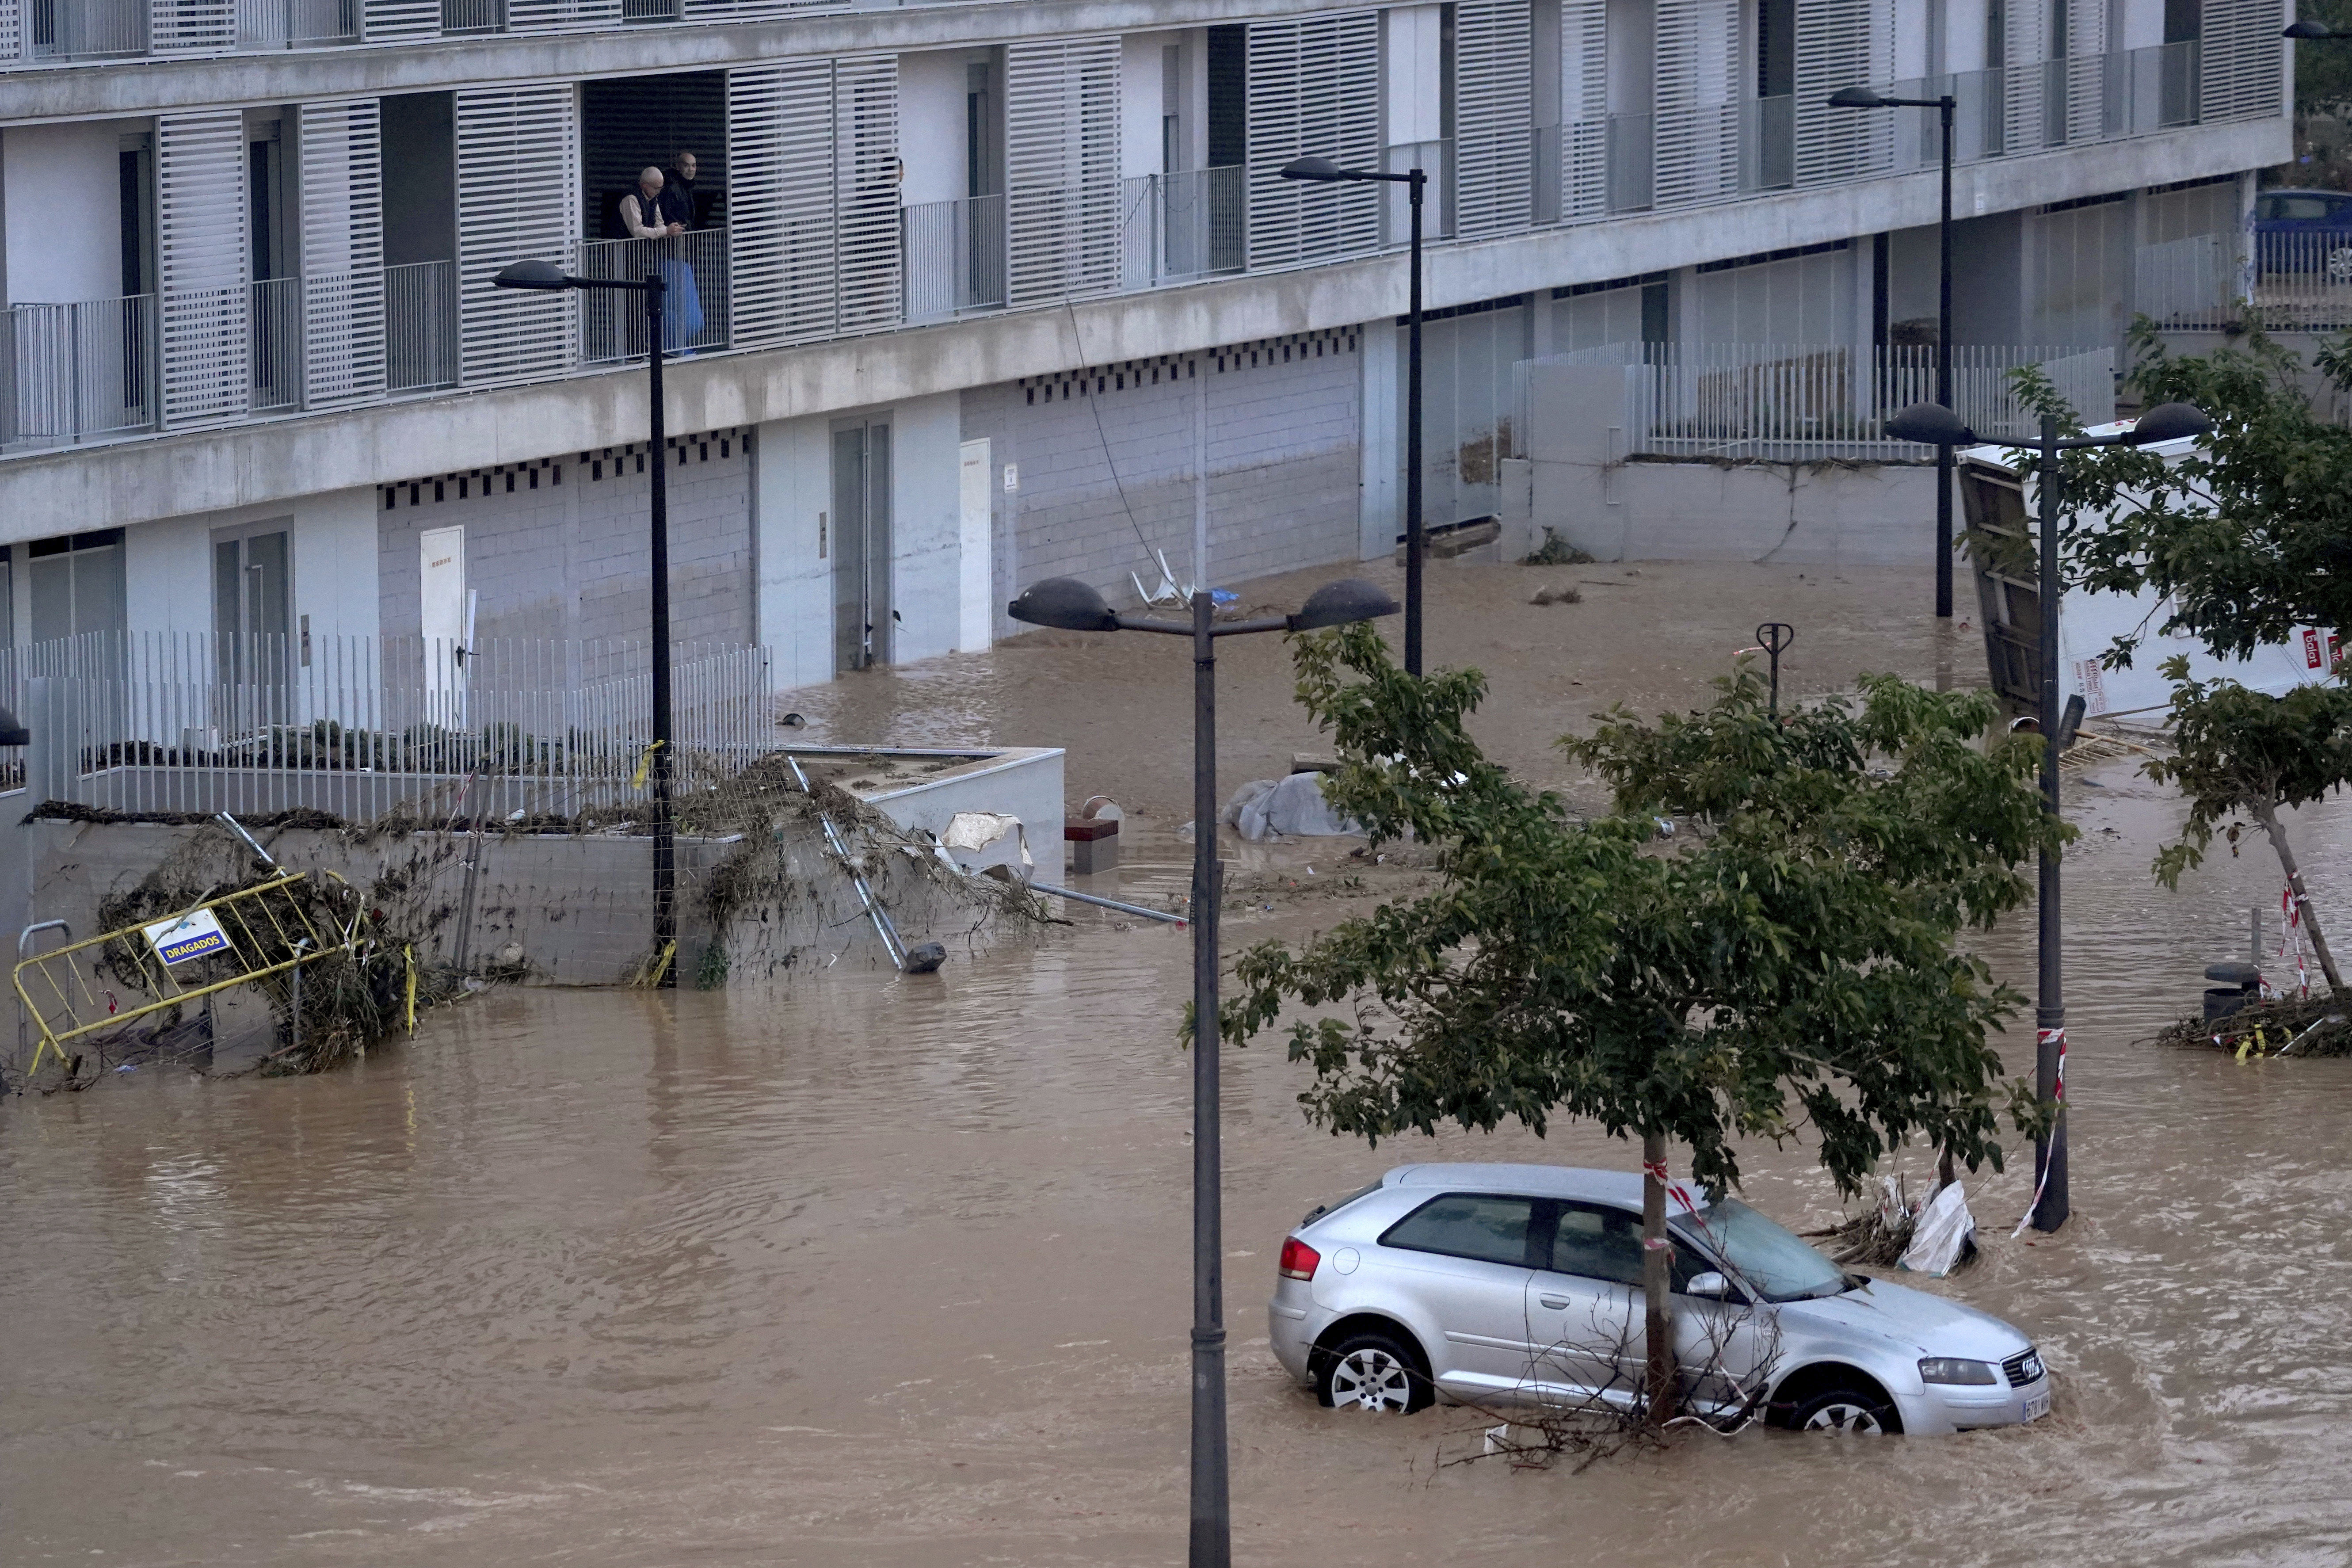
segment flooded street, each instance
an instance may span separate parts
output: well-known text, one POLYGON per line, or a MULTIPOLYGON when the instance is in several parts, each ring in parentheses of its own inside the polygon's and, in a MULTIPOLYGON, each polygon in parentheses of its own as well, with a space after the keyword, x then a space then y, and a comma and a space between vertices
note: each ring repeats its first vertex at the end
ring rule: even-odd
MULTIPOLYGON (((779 989, 662 994, 502 990, 424 1019, 415 1037, 320 1079, 218 1081, 143 1070, 83 1093, 0 1100, 0 1562, 131 1564, 1170 1564, 1183 1558, 1189 1301, 1189 1066, 1174 1037, 1189 983, 1188 932, 1082 910, 1073 924, 910 979, 849 966, 779 989)), ((1273 1042, 1228 1058, 1224 1111, 1235 1555, 1239 1563, 1751 1564, 2342 1563, 2352 1548, 2339 1458, 2352 1433, 2351 1060, 2250 1063, 2144 1041, 2198 996, 2205 963, 2244 953, 2249 904, 2277 911, 2278 869, 2265 848, 2216 860, 2168 895, 2146 872, 2179 809, 2116 763, 2069 798, 2084 837, 2067 867, 2074 1220, 2055 1238, 2009 1240, 2029 1193, 2030 1152, 1969 1187, 1987 1256, 1938 1289, 2011 1320, 2034 1336, 2060 1378, 2056 1415, 2031 1428, 1937 1440, 1831 1443, 1760 1431, 1541 1474, 1439 1463, 1475 1447, 1465 1411, 1386 1421, 1325 1412, 1278 1371, 1264 1342, 1276 1248, 1302 1211, 1412 1158, 1519 1158, 1633 1167, 1633 1152, 1580 1126, 1364 1148, 1306 1127, 1293 1100, 1306 1080, 1273 1042)), ((1802 689, 1882 667, 1933 679, 1934 636, 1886 575, 1813 590, 1786 575, 1661 568, 1646 605, 1525 607, 1525 593, 1577 570, 1513 576, 1475 646, 1450 646, 1436 616, 1468 580, 1436 574, 1431 660, 1492 663, 1497 690, 1483 726, 1499 756, 1539 773, 1550 738, 1609 701, 1683 705, 1768 616, 1798 622, 1802 689), (1700 658, 1634 642, 1636 623, 1700 658)), ((1181 887, 1187 664, 1178 647, 1070 638, 835 686, 809 710, 814 733, 903 742, 993 739, 1070 745, 1073 797, 1106 788, 1160 821, 1133 835, 1117 891, 1155 902, 1181 887)), ((1313 745, 1271 637, 1227 661, 1228 788, 1313 745)), ((1746 1151, 1750 1201, 1790 1223, 1823 1224, 1839 1205, 1804 1149, 1746 1151)), ((2292 823, 2320 910, 2352 908, 2352 812, 2334 803, 2292 823)), ((1226 947, 1309 931, 1338 905, 1283 900, 1229 923, 1226 947)), ((1275 882, 1332 871, 1330 841, 1229 852, 1275 882)), ((2008 979, 2031 994, 2033 921, 2024 910, 1987 943, 2008 979)), ((2001 1042, 2011 1071, 2031 1070, 2031 1004, 2001 1042)), ((1962 671, 1981 671, 1981 643, 1960 637, 1962 671)))

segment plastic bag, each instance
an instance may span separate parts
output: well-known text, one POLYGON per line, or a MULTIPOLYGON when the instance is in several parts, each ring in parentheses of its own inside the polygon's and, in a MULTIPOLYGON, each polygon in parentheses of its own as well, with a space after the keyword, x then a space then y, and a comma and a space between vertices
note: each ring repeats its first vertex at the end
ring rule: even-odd
POLYGON ((1241 786, 1222 814, 1223 821, 1234 826, 1245 840, 1256 842, 1276 836, 1362 836, 1364 828, 1333 811, 1322 793, 1322 773, 1302 772, 1276 780, 1253 781, 1241 786))
POLYGON ((1939 1278, 1948 1275, 1970 1247, 1977 1226, 1965 1200, 1962 1184, 1958 1180, 1941 1189, 1923 1208, 1915 1220, 1911 1245, 1899 1259, 1902 1268, 1939 1278))

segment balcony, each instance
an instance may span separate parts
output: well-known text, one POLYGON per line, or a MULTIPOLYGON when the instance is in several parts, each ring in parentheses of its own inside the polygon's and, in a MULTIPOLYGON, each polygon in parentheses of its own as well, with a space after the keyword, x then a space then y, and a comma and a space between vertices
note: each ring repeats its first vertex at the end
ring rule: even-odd
POLYGON ((265 49, 318 47, 357 43, 362 37, 361 0, 236 0, 236 41, 240 49, 265 49))
POLYGON ((458 383, 458 301, 454 262, 441 260, 387 267, 384 271, 387 393, 398 395, 453 387, 458 383))
POLYGON ((150 47, 148 0, 30 0, 27 10, 28 35, 26 47, 29 57, 37 62, 95 59, 144 55, 150 47))
POLYGON ((1134 289, 1242 271, 1246 266, 1245 169, 1238 165, 1131 177, 1123 183, 1124 284, 1134 289))
MULTIPOLYGON (((1418 168, 1426 174, 1423 216, 1424 242, 1450 237, 1455 233, 1454 142, 1448 138, 1418 142, 1391 144, 1385 151, 1383 173, 1402 174, 1418 168)), ((1409 187, 1400 184, 1384 186, 1382 245, 1400 247, 1409 243, 1411 222, 1409 187)))
POLYGON ((1795 98, 1791 95, 1778 95, 1746 100, 1740 106, 1740 190, 1750 193, 1790 188, 1795 184, 1795 98))
MULTIPOLYGON (((573 270, 583 278, 639 280, 658 275, 665 282, 664 349, 675 354, 725 348, 728 343, 729 230, 719 226, 664 238, 579 242, 573 270)), ((582 363, 595 365, 642 358, 648 352, 643 297, 635 292, 590 289, 582 294, 582 363)))
POLYGON ((0 451, 51 447, 153 427, 157 410, 156 299, 150 295, 71 303, 16 305, 0 313, 0 451))
POLYGON ((488 35, 506 32, 508 25, 506 0, 441 0, 441 29, 444 36, 488 35))
POLYGON ((902 268, 905 318, 909 323, 949 320, 964 313, 1002 309, 1006 301, 1006 201, 1002 194, 908 205, 902 208, 902 268))

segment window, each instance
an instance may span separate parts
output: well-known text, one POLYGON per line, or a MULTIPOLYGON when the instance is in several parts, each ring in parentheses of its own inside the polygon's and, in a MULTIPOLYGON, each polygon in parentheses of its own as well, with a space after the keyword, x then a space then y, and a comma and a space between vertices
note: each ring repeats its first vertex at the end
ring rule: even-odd
POLYGON ((2284 196, 2273 199, 2273 210, 2269 216, 2276 219, 2292 220, 2307 220, 2323 219, 2330 216, 2330 204, 2323 198, 2315 196, 2284 196))
MULTIPOLYGON (((1565 1202, 1558 1205, 1551 1230, 1549 1268, 1552 1271, 1639 1288, 1643 1283, 1642 1221, 1636 1213, 1610 1206, 1565 1202)), ((1676 1238, 1672 1264, 1671 1289, 1683 1292, 1691 1279, 1714 1268, 1676 1238)))
POLYGON ((1528 1242, 1534 1205, 1532 1199, 1497 1194, 1455 1194, 1440 1196, 1413 1212, 1381 1237, 1382 1246, 1521 1267, 1528 1267, 1528 1242))
POLYGON ((32 614, 31 641, 39 642, 100 632, 124 633, 128 625, 122 552, 122 530, 111 530, 32 542, 28 547, 32 614))

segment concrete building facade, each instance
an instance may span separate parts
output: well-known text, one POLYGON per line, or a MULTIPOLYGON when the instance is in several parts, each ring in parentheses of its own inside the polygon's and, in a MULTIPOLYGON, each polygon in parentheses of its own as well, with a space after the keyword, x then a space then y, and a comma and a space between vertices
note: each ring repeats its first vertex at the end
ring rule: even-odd
POLYGON ((1932 116, 1830 110, 1828 94, 1853 82, 1960 100, 1958 338, 1972 344, 2116 345, 2134 310, 2137 258, 2153 245, 2242 231, 2255 169, 2290 155, 2284 0, 1492 0, 1367 7, 1295 0, 1046 0, 879 7, 814 0, 0 0, 0 525, 7 643, 120 628, 445 637, 632 637, 646 625, 644 331, 625 296, 498 290, 491 277, 518 258, 667 283, 673 595, 680 639, 767 645, 780 688, 988 644, 1022 584, 1069 573, 1129 597, 1169 571, 1213 582, 1389 552, 1400 526, 1405 215, 1394 187, 1287 183, 1277 171, 1305 153, 1362 168, 1429 170, 1430 521, 1496 512, 1517 362, 1610 343, 1852 345, 1914 342, 1936 309, 1932 116), (676 237, 629 238, 620 205, 647 165, 677 172, 698 163, 676 237))

